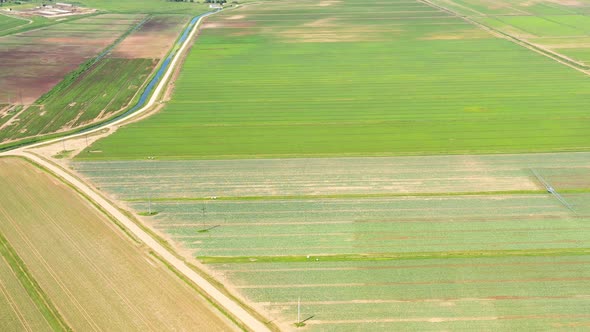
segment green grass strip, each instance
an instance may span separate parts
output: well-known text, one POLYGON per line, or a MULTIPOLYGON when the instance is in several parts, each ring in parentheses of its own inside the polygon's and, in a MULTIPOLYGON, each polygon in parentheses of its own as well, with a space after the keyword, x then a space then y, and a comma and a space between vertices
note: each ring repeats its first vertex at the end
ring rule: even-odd
POLYGON ((512 250, 489 250, 467 251, 429 252, 378 253, 372 254, 352 254, 322 255, 312 256, 308 259, 306 255, 283 256, 237 256, 233 257, 223 256, 205 256, 197 257, 202 263, 209 264, 244 263, 285 263, 308 262, 317 260, 326 262, 361 261, 375 261, 433 259, 458 258, 486 258, 509 257, 542 256, 567 256, 590 255, 590 248, 561 248, 556 249, 534 249, 512 250))
POLYGON ((8 242, 6 238, 0 233, 0 253, 11 267, 19 281, 44 317, 54 331, 72 331, 51 301, 33 277, 26 267, 26 266, 8 242))

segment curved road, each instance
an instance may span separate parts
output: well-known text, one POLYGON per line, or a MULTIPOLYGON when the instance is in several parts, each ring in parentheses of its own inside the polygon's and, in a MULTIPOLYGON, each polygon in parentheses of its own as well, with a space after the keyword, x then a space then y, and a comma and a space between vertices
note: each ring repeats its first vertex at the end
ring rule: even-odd
POLYGON ((203 18, 215 13, 208 13, 201 16, 175 56, 167 70, 147 103, 140 109, 120 119, 88 131, 30 145, 0 153, 0 156, 18 156, 26 158, 44 167, 86 195, 93 201, 115 218, 131 232, 186 277, 196 284, 212 299, 252 331, 270 331, 270 329, 233 300, 220 291, 208 281, 199 275, 184 262, 178 258, 161 245, 152 237, 121 212, 111 203, 105 199, 90 187, 62 168, 36 155, 26 151, 27 149, 79 137, 118 125, 131 118, 139 115, 147 111, 157 102, 158 98, 187 48, 193 39, 203 18))

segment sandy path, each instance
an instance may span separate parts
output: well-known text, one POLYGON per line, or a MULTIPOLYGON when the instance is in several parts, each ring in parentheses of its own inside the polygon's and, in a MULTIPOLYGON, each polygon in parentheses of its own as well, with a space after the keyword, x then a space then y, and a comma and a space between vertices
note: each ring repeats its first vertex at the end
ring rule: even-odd
POLYGON ((112 204, 86 184, 60 167, 36 155, 25 151, 27 149, 59 142, 76 138, 84 138, 91 134, 99 132, 107 128, 114 129, 125 121, 149 111, 159 101, 159 97, 165 88, 170 77, 173 73, 186 50, 193 41, 202 20, 213 13, 209 13, 202 16, 195 25, 189 36, 183 44, 172 61, 168 69, 145 106, 133 113, 112 123, 94 129, 90 131, 55 139, 0 153, 0 156, 20 156, 28 159, 44 167, 84 194, 115 218, 128 230, 153 250, 172 266, 202 289, 212 299, 220 305, 249 329, 255 331, 271 331, 266 326, 234 301, 220 291, 208 281, 191 269, 186 263, 175 256, 144 231, 112 204))

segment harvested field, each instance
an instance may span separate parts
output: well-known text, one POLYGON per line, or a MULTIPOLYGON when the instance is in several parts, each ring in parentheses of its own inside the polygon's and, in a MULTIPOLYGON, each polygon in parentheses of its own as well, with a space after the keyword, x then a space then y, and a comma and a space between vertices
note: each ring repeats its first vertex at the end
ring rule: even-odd
POLYGON ((321 7, 315 1, 281 2, 247 6, 208 18, 199 39, 184 64, 171 101, 163 111, 144 121, 129 126, 88 148, 102 153, 84 153, 79 157, 90 159, 142 159, 148 156, 172 159, 219 159, 316 156, 371 156, 574 151, 590 149, 586 133, 590 122, 585 109, 590 83, 586 75, 512 42, 476 30, 475 26, 447 12, 420 2, 375 2, 368 10, 366 1, 348 0, 321 7))
POLYGON ((87 18, 55 25, 46 28, 0 38, 0 102, 8 101, 14 104, 31 104, 64 78, 66 74, 72 71, 87 60, 95 56, 131 27, 141 20, 140 16, 132 15, 125 23, 113 24, 126 16, 111 16, 107 19, 102 19, 100 23, 96 23, 96 18, 87 18), (55 37, 60 38, 60 43, 56 43, 55 37))
POLYGON ((170 49, 174 42, 178 37, 182 29, 188 21, 189 17, 184 15, 158 15, 152 17, 139 29, 124 40, 112 53, 112 57, 121 58, 144 58, 159 59, 164 57, 170 49))
POLYGON ((3 329, 10 331, 66 331, 67 325, 61 318, 45 295, 42 290, 38 288, 36 282, 28 272, 26 267, 3 236, 0 233, 0 313, 3 329))
POLYGON ((198 293, 141 246, 135 243, 114 224, 91 204, 60 181, 21 159, 3 158, 0 162, 0 195, 2 202, 0 209, 0 230, 73 330, 143 331, 148 330, 193 330, 224 331, 234 329, 198 293))
POLYGON ((469 328, 513 330, 528 326, 574 324, 586 321, 585 309, 590 303, 587 286, 590 279, 587 242, 590 237, 590 183, 585 180, 590 172, 587 153, 558 154, 305 159, 76 162, 72 166, 102 190, 123 201, 138 214, 156 213, 143 219, 172 243, 208 265, 223 282, 287 329, 295 322, 297 298, 301 296, 304 318, 315 316, 307 323, 312 330, 332 330, 370 328, 377 330, 465 329, 469 328), (532 170, 557 189, 575 209, 571 210, 548 192, 532 170))

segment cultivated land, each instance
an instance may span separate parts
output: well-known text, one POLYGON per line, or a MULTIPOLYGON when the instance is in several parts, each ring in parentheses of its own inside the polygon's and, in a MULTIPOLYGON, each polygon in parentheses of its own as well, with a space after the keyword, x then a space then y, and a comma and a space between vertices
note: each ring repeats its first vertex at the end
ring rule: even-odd
POLYGON ((27 24, 28 22, 27 20, 16 18, 9 16, 0 13, 0 34, 14 29, 17 27, 27 24))
POLYGON ((246 300, 287 329, 296 319, 297 298, 301 297, 306 318, 314 314, 309 326, 323 330, 360 329, 394 330, 463 329, 544 329, 588 324, 589 257, 590 185, 589 153, 560 154, 306 159, 81 162, 73 164, 74 168, 92 180, 96 185, 141 214, 151 211, 157 215, 143 218, 161 234, 211 268, 214 274, 246 300), (550 194, 534 172, 553 186, 575 211, 550 194))
MULTIPOLYGON (((40 135, 45 135, 69 130, 110 118, 130 104, 158 63, 166 54, 188 21, 189 15, 156 15, 145 18, 135 15, 107 14, 81 20, 74 27, 79 30, 84 27, 83 23, 93 27, 109 24, 116 26, 126 26, 132 17, 134 26, 133 30, 111 50, 103 51, 104 55, 94 63, 63 81, 51 91, 17 114, 12 111, 13 117, 7 114, 1 119, 6 119, 0 138, 4 144, 40 135)), ((113 29, 110 25, 105 28, 113 29)))
POLYGON ((135 15, 109 15, 100 21, 93 17, 59 24, 45 28, 0 38, 0 80, 0 101, 18 104, 28 104, 32 103, 62 80, 66 74, 72 71, 87 60, 95 56, 141 20, 143 16, 135 15))
POLYGON ((554 52, 576 62, 578 66, 586 70, 590 69, 590 15, 590 1, 585 0, 569 1, 534 1, 520 0, 502 1, 462 0, 432 0, 433 3, 443 6, 495 30, 516 38, 542 50, 554 52))
MULTIPOLYGON (((135 243, 97 209, 67 186, 29 163, 17 158, 1 158, 0 163, 0 195, 2 202, 0 209, 0 232, 27 268, 31 275, 55 306, 69 327, 75 330, 155 330, 227 330, 232 328, 194 289, 178 277, 156 257, 141 246, 135 243)), ((1 316, 7 317, 6 323, 18 328, 18 321, 28 324, 32 330, 47 328, 22 290, 14 279, 17 272, 6 271, 6 252, 2 250, 4 261, 0 261, 0 273, 7 276, 3 281, 3 290, 0 304, 1 316)))
POLYGON ((585 150, 589 147, 586 133, 589 123, 585 109, 590 83, 586 75, 505 39, 498 38, 447 12, 417 1, 393 1, 368 4, 364 1, 349 0, 337 2, 306 1, 251 5, 210 18, 187 60, 177 83, 173 99, 163 112, 123 130, 91 147, 96 153, 84 153, 79 158, 96 159, 135 159, 150 156, 165 158, 235 158, 256 157, 429 154, 585 150))
MULTIPOLYGON (((171 101, 160 114, 123 128, 81 153, 72 167, 129 208, 182 252, 204 263, 225 286, 286 330, 294 328, 299 297, 307 329, 327 331, 356 330, 479 330, 490 331, 584 329, 589 326, 590 232, 590 155, 586 152, 486 155, 482 153, 578 151, 588 150, 588 119, 585 109, 589 77, 513 39, 503 39, 440 8, 416 1, 366 2, 366 0, 278 2, 247 6, 209 18, 180 75, 171 101), (447 156, 369 157, 402 154, 427 154, 447 156), (311 155, 336 158, 305 158, 311 155)), ((530 8, 553 8, 545 2, 530 2, 530 8)), ((535 26, 538 11, 521 23, 535 26)), ((467 7, 481 2, 464 0, 459 5, 467 7)), ((559 34, 568 33, 548 27, 536 27, 559 34)))

